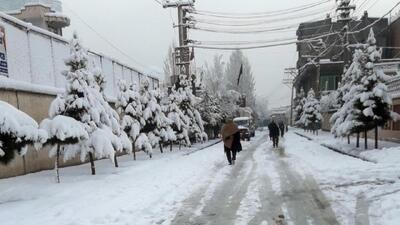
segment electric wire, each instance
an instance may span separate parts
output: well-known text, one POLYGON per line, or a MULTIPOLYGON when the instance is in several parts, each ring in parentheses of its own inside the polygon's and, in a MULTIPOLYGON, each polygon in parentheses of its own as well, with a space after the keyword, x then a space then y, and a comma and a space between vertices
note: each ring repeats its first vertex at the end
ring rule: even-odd
POLYGON ((194 14, 213 17, 219 18, 240 19, 246 19, 263 18, 268 17, 285 15, 297 12, 302 11, 316 7, 324 4, 330 2, 330 0, 325 0, 319 2, 307 5, 294 9, 288 9, 279 11, 275 11, 260 13, 237 14, 229 13, 217 13, 208 11, 194 10, 196 9, 189 10, 189 13, 194 14))
MULTIPOLYGON (((118 52, 124 56, 131 60, 136 64, 141 66, 143 68, 147 68, 149 67, 141 63, 119 48, 105 37, 101 34, 94 28, 89 24, 77 13, 69 7, 65 5, 64 6, 72 13, 87 27, 111 47, 118 52)), ((139 70, 138 72, 140 72, 139 70)))
MULTIPOLYGON (((340 32, 333 32, 326 34, 317 36, 312 38, 295 41, 288 41, 280 43, 266 44, 261 45, 245 46, 233 46, 223 47, 193 44, 194 45, 190 45, 190 47, 206 49, 223 50, 241 50, 239 49, 247 50, 251 49, 268 48, 272 47, 285 46, 299 43, 313 41, 313 40, 317 40, 322 38, 340 34, 340 32)), ((376 20, 372 23, 367 26, 356 31, 352 31, 346 33, 350 34, 356 34, 366 30, 372 27, 383 19, 388 15, 397 7, 400 5, 400 2, 394 5, 391 9, 378 19, 376 20)))
POLYGON ((267 23, 269 24, 277 22, 283 22, 287 21, 296 20, 299 18, 313 17, 318 16, 325 15, 331 12, 332 9, 335 9, 332 7, 331 7, 324 9, 321 13, 321 10, 300 14, 290 16, 271 19, 265 20, 240 21, 224 20, 216 20, 194 17, 192 16, 187 18, 189 22, 190 21, 191 21, 195 23, 205 24, 217 26, 225 26, 230 27, 243 26, 247 26, 245 27, 251 26, 262 25, 267 23))

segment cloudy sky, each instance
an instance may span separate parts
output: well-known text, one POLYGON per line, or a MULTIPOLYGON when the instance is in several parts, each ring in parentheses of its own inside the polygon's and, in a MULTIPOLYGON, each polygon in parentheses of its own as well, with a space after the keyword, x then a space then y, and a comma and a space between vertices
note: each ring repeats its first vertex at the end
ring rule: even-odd
MULTIPOLYGON (((68 15, 72 21, 71 27, 65 30, 65 36, 70 38, 72 31, 77 31, 88 48, 111 56, 129 64, 137 66, 162 70, 163 62, 170 44, 177 41, 177 31, 173 29, 173 23, 176 23, 176 9, 164 9, 154 0, 63 0, 64 13, 68 15), (113 42, 113 48, 107 41, 113 42), (131 57, 126 57, 124 53, 131 57)), ((297 55, 295 45, 287 46, 253 50, 246 50, 245 54, 249 57, 256 82, 256 91, 258 96, 268 96, 270 108, 290 104, 290 89, 282 84, 284 68, 295 66, 297 55)), ((195 5, 197 10, 203 10, 223 12, 261 12, 284 9, 316 2, 318 0, 249 0, 245 1, 233 0, 197 0, 195 5)), ((283 33, 232 35, 192 31, 189 35, 190 39, 205 41, 246 40, 269 40, 279 38, 295 37, 295 30, 283 33)), ((381 16, 397 3, 397 0, 355 0, 359 5, 364 2, 362 9, 369 9, 370 16, 381 16)), ((307 17, 301 17, 296 21, 289 21, 262 26, 271 27, 296 23, 320 17, 335 4, 335 0, 316 8, 321 12, 315 12, 315 16, 307 17)), ((196 66, 202 66, 206 60, 210 60, 215 53, 224 54, 226 60, 230 51, 196 50, 196 66)))

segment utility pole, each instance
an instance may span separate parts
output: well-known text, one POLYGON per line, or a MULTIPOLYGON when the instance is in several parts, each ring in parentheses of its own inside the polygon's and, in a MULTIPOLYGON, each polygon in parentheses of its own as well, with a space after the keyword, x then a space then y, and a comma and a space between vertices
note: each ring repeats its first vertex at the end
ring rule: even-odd
MULTIPOLYGON (((194 79, 191 76, 190 71, 190 67, 191 55, 190 48, 187 46, 188 42, 188 30, 189 26, 187 23, 186 15, 187 11, 187 7, 193 7, 195 0, 188 0, 186 1, 180 1, 174 2, 166 1, 162 4, 164 8, 177 8, 178 14, 178 22, 177 26, 179 31, 179 46, 175 48, 175 59, 174 57, 176 67, 179 68, 174 75, 175 78, 173 79, 172 83, 175 83, 177 89, 180 85, 180 80, 179 75, 185 75, 187 79, 191 81, 193 86, 194 79)), ((195 92, 195 90, 192 91, 195 92)))
POLYGON ((342 22, 343 26, 341 33, 342 37, 343 53, 343 59, 345 67, 347 67, 350 65, 351 57, 351 53, 348 48, 349 42, 349 34, 348 36, 350 21, 352 20, 351 16, 353 11, 356 9, 356 5, 351 5, 349 0, 336 0, 337 4, 337 8, 336 10, 338 14, 338 22, 342 22))
POLYGON ((298 73, 298 70, 295 68, 286 68, 284 72, 286 76, 288 77, 283 80, 284 81, 282 82, 290 88, 291 88, 291 99, 290 116, 290 126, 293 126, 293 116, 294 98, 294 80, 298 73))

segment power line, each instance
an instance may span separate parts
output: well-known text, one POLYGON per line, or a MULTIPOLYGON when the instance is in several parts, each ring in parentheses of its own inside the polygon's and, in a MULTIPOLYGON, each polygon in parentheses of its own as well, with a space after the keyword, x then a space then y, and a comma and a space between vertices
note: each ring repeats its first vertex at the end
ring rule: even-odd
POLYGON ((292 8, 281 10, 267 12, 255 13, 225 13, 217 12, 205 11, 197 10, 193 9, 189 11, 189 13, 207 16, 220 18, 239 19, 248 19, 261 18, 268 17, 285 15, 309 9, 322 5, 322 4, 330 2, 330 0, 323 0, 323 1, 301 6, 296 8, 292 8))
POLYGON ((80 17, 78 13, 77 13, 73 10, 70 7, 66 6, 70 12, 74 14, 80 21, 92 31, 99 37, 104 41, 111 47, 126 57, 131 60, 136 64, 140 65, 142 68, 142 69, 147 68, 149 68, 132 57, 128 54, 123 51, 115 45, 105 37, 101 34, 94 28, 90 25, 81 17, 80 17))
POLYGON ((157 0, 153 0, 155 1, 162 6, 163 4, 162 5, 161 1, 157 0))
POLYGON ((320 16, 323 15, 325 16, 326 14, 331 12, 334 8, 330 7, 328 8, 324 8, 322 12, 321 11, 321 10, 310 12, 300 14, 292 15, 287 17, 283 17, 265 20, 259 20, 261 19, 253 20, 241 21, 223 20, 219 20, 203 18, 193 17, 194 16, 188 17, 188 20, 194 22, 194 23, 209 24, 209 25, 233 27, 238 26, 249 26, 262 25, 267 23, 270 24, 276 22, 280 23, 285 21, 296 20, 300 18, 311 17, 311 16, 315 17, 316 15, 320 16))
MULTIPOLYGON (((196 45, 190 45, 190 47, 207 49, 222 50, 241 50, 239 49, 247 50, 251 49, 268 48, 272 47, 285 46, 294 44, 316 40, 326 37, 332 36, 335 35, 340 34, 340 32, 334 32, 318 36, 313 38, 305 39, 297 41, 289 41, 280 43, 270 44, 259 45, 249 46, 243 46, 221 47, 216 46, 196 45)), ((393 11, 396 7, 400 5, 399 1, 395 6, 390 9, 390 10, 377 20, 365 27, 356 31, 353 31, 347 33, 349 34, 354 34, 359 33, 368 29, 372 27, 379 22, 393 11)))

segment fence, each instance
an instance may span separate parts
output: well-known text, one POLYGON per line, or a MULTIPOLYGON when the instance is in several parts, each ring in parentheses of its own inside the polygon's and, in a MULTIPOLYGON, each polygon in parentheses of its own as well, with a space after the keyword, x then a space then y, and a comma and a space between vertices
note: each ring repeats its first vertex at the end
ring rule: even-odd
MULTIPOLYGON (((45 86, 51 88, 64 88, 66 81, 61 72, 67 69, 65 65, 64 61, 69 55, 69 50, 68 41, 59 36, 16 19, 3 13, 0 13, 0 22, 4 29, 8 67, 8 77, 13 80, 24 82, 35 85, 45 86)), ((105 92, 108 97, 115 98, 118 90, 117 84, 119 79, 123 79, 129 82, 136 82, 140 85, 141 78, 147 77, 151 80, 150 84, 152 88, 158 87, 159 83, 158 79, 135 68, 126 65, 101 54, 89 50, 89 55, 92 62, 89 66, 100 68, 105 76, 106 82, 105 92)))

